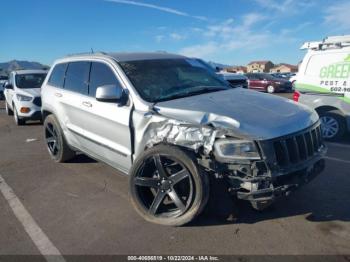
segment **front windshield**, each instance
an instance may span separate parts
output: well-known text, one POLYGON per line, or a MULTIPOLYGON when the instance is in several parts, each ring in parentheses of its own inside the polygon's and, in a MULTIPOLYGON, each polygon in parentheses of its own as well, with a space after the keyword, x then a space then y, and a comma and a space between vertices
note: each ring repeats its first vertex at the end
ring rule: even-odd
POLYGON ((215 74, 211 72, 200 63, 194 59, 158 59, 156 60, 145 60, 120 62, 120 65, 142 98, 149 102, 158 102, 205 93, 232 88, 226 81, 222 80, 215 74))
POLYGON ((46 76, 47 75, 42 73, 39 73, 35 74, 17 74, 15 78, 16 84, 17 87, 21 89, 26 89, 41 88, 41 86, 46 76))

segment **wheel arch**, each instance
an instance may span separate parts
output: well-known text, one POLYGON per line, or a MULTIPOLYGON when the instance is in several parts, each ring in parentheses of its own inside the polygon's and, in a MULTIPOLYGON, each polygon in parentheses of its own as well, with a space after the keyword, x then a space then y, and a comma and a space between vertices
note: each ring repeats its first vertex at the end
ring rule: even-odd
POLYGON ((191 148, 185 146, 172 143, 166 142, 167 141, 164 141, 150 145, 145 145, 144 147, 144 151, 150 150, 152 148, 158 146, 169 146, 178 148, 183 151, 189 154, 198 159, 202 158, 201 157, 201 151, 203 151, 203 150, 202 146, 199 150, 195 150, 191 148))
POLYGON ((43 109, 45 110, 42 110, 42 120, 45 121, 46 117, 54 113, 50 112, 52 111, 47 110, 43 109))
POLYGON ((315 107, 316 112, 320 115, 322 113, 328 112, 331 111, 339 111, 337 112, 341 113, 341 115, 345 117, 344 113, 338 108, 333 106, 328 106, 329 105, 325 106, 320 106, 316 108, 315 107))
POLYGON ((337 112, 338 115, 342 117, 345 124, 345 128, 348 133, 350 130, 350 119, 340 108, 332 106, 328 106, 328 105, 326 106, 322 106, 315 108, 315 111, 319 114, 317 115, 321 116, 321 114, 328 112, 333 111, 337 112))

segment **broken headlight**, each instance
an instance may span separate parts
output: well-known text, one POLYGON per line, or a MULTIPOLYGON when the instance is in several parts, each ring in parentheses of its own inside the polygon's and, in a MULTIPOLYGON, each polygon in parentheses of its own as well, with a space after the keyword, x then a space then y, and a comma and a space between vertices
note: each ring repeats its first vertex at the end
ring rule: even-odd
POLYGON ((260 160, 261 158, 257 148, 254 142, 253 141, 241 140, 225 139, 221 139, 217 141, 216 141, 214 145, 215 154, 219 159, 224 160, 243 160, 241 159, 248 160, 260 160))

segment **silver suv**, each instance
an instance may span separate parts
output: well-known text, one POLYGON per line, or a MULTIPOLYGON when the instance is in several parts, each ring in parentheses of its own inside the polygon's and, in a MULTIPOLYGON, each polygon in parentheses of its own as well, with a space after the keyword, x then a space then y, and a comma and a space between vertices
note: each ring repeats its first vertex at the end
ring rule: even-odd
MULTIPOLYGON (((71 56, 55 61, 42 87, 42 114, 44 119, 45 137, 49 153, 56 162, 63 162, 72 158, 79 151, 108 164, 129 175, 131 200, 139 214, 148 221, 166 225, 182 225, 192 220, 203 210, 208 200, 211 181, 221 181, 227 186, 227 190, 240 199, 248 200, 256 210, 266 208, 277 197, 285 195, 323 171, 326 148, 323 144, 317 112, 289 100, 240 88, 234 88, 196 60, 182 56, 163 53, 95 53, 71 56)), ((211 196, 219 193, 212 190, 211 196)))

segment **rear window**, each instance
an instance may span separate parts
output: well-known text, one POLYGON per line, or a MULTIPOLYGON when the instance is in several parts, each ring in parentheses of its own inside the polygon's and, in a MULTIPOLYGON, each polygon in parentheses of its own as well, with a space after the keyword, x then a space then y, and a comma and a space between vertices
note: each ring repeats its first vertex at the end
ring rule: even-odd
POLYGON ((57 87, 62 88, 64 83, 65 74, 67 66, 66 62, 61 64, 57 64, 52 71, 52 72, 48 81, 49 84, 57 87))
POLYGON ((69 63, 68 68, 66 74, 64 85, 64 89, 83 94, 88 94, 88 82, 89 80, 90 62, 84 62, 86 61, 82 62, 73 62, 69 63))

